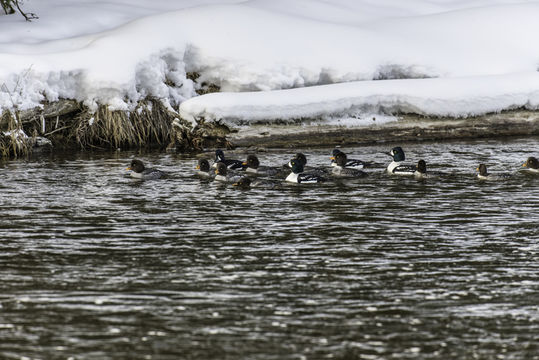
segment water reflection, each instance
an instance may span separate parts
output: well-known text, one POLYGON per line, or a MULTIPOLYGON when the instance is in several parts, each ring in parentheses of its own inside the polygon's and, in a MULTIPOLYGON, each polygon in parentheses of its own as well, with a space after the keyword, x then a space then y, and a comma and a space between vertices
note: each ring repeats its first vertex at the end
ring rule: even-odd
MULTIPOLYGON (((277 190, 255 189, 244 191, 199 179, 192 175, 196 159, 179 155, 158 153, 136 154, 147 163, 170 173, 169 180, 140 182, 126 176, 124 169, 135 153, 51 155, 2 163, 0 241, 0 358, 51 358, 102 359, 112 358, 199 359, 408 358, 533 358, 539 351, 534 335, 539 318, 537 277, 539 178, 519 173, 522 163, 538 145, 535 138, 490 141, 404 144, 408 160, 426 159, 429 167, 454 174, 446 178, 423 181, 388 177, 375 168, 368 179, 302 187, 287 185, 277 190), (513 172, 514 178, 500 182, 478 182, 474 177, 478 162, 488 163, 490 171, 513 172)), ((381 163, 388 161, 380 152, 389 150, 387 145, 342 149, 352 156, 381 163)), ((282 164, 295 152, 282 150, 258 154, 263 164, 282 164)), ((310 164, 329 164, 330 149, 307 149, 310 164)))

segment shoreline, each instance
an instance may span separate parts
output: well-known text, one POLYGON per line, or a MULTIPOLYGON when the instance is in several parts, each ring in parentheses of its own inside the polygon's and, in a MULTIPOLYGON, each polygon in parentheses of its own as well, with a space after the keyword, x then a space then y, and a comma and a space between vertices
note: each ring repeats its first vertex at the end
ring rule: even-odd
POLYGON ((252 125, 228 136, 228 140, 238 147, 257 147, 276 148, 326 146, 365 145, 380 143, 405 142, 490 138, 497 138, 513 136, 539 136, 539 112, 528 110, 511 110, 496 114, 489 114, 472 118, 457 119, 453 118, 435 118, 409 114, 399 116, 399 120, 379 125, 373 125, 352 127, 333 125, 252 125))
POLYGON ((305 119, 303 124, 259 123, 233 129, 219 121, 214 122, 200 119, 194 127, 177 113, 163 107, 158 99, 147 99, 140 102, 135 112, 109 111, 103 105, 94 113, 75 101, 68 100, 47 104, 43 107, 14 114, 4 112, 0 120, 0 157, 21 156, 35 151, 76 150, 103 150, 151 148, 182 153, 195 153, 217 148, 297 148, 333 146, 366 145, 380 143, 492 138, 515 136, 539 136, 539 111, 521 109, 511 110, 469 118, 431 117, 414 114, 399 114, 396 121, 377 124, 356 126, 326 125, 313 119, 305 119))

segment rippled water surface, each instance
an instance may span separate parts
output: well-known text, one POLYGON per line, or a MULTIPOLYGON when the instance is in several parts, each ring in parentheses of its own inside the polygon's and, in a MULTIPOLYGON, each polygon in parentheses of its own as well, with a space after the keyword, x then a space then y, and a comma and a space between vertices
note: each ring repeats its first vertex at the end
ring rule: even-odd
MULTIPOLYGON (((369 170, 371 176, 361 180, 305 186, 286 185, 276 189, 243 190, 202 180, 192 174, 197 158, 163 153, 62 154, 46 155, 0 163, 0 233, 0 359, 474 359, 539 359, 539 306, 539 177, 521 173, 522 164, 529 155, 539 156, 538 138, 520 139, 438 143, 402 144, 410 161, 425 159, 432 170, 442 170, 453 175, 426 181, 388 177, 379 167, 369 170), (134 157, 170 173, 169 179, 145 182, 128 178, 124 169, 134 157), (512 179, 496 182, 479 182, 473 177, 479 161, 487 164, 492 172, 513 172, 512 179)), ((391 144, 342 149, 351 156, 386 165, 391 144)), ((294 149, 257 154, 263 164, 283 164, 295 153, 294 149)), ((331 148, 303 150, 312 165, 328 165, 331 148)))

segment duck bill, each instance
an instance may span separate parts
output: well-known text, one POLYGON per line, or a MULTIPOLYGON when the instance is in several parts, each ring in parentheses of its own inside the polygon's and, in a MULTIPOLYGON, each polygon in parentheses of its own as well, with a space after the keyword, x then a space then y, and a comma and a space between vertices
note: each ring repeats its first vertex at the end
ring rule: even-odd
POLYGON ((335 161, 335 157, 333 156, 329 158, 331 159, 329 160, 331 160, 335 161))
POLYGON ((387 156, 393 157, 393 154, 390 152, 382 152, 382 154, 389 155, 387 156))
POLYGON ((235 183, 233 183, 232 186, 239 186, 239 183, 237 182, 235 183))
POLYGON ((196 168, 196 170, 200 170, 200 165, 197 165, 196 168))
POLYGON ((242 162, 242 166, 247 166, 247 162, 242 162))
POLYGON ((125 170, 129 171, 133 169, 131 167, 127 167, 125 170))

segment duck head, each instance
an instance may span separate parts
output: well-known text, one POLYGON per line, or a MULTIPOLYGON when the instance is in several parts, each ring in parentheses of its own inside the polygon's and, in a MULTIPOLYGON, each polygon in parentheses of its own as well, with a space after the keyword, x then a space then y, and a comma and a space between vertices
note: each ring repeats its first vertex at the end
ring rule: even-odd
POLYGON ((526 162, 521 166, 527 167, 531 169, 539 169, 539 161, 537 158, 533 157, 529 157, 526 162))
POLYGON ((248 155, 246 161, 242 163, 243 166, 247 166, 248 168, 257 169, 260 165, 260 163, 256 155, 248 155))
POLYGON ((422 159, 418 161, 417 166, 417 171, 423 174, 426 174, 427 171, 426 162, 422 159))
POLYGON ((227 174, 227 166, 222 162, 217 162, 216 165, 215 174, 217 175, 226 176, 227 174))
POLYGON ((304 171, 304 167, 300 160, 296 159, 292 159, 289 164, 293 173, 298 174, 303 172, 304 171))
POLYGON ((143 172, 145 168, 144 164, 139 160, 135 159, 131 161, 130 166, 127 167, 126 170, 130 170, 135 172, 137 173, 141 173, 143 172))
POLYGON ((210 166, 208 160, 204 159, 199 159, 198 162, 198 166, 197 164, 196 169, 205 172, 209 172, 210 168, 210 166))
POLYGON ((250 187, 251 181, 250 179, 246 177, 241 177, 237 182, 232 185, 242 189, 247 189, 250 187))
POLYGON ((224 162, 225 160, 225 156, 223 151, 219 149, 215 151, 215 162, 224 162))
POLYGON ((477 171, 478 171, 481 176, 486 176, 488 175, 487 168, 485 164, 480 164, 476 170, 477 171))
POLYGON ((404 161, 405 159, 405 155, 403 149, 400 147, 395 147, 388 153, 387 153, 388 155, 393 157, 393 161, 398 162, 404 161))
POLYGON ((336 155, 331 158, 334 162, 335 160, 336 165, 341 167, 345 167, 347 161, 347 157, 345 153, 339 151, 336 155))

